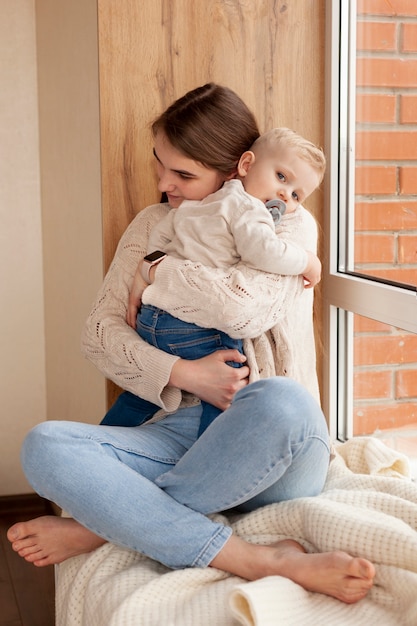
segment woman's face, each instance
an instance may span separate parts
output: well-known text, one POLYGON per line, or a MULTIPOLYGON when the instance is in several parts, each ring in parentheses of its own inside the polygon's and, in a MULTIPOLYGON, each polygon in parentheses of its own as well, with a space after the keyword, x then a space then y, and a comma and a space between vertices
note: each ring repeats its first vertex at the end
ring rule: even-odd
POLYGON ((154 140, 154 155, 156 159, 159 191, 167 194, 169 204, 173 208, 178 208, 183 200, 201 200, 211 193, 217 191, 223 184, 227 177, 216 170, 208 168, 196 161, 184 155, 173 146, 162 131, 158 131, 154 140))

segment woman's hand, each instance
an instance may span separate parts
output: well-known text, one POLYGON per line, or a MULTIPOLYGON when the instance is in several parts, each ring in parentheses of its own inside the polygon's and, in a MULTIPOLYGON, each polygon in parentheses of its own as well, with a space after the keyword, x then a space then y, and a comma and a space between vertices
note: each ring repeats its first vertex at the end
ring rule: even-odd
POLYGON ((219 350, 205 357, 195 360, 187 360, 179 359, 172 369, 169 384, 191 393, 224 411, 229 407, 236 393, 248 384, 249 370, 247 366, 236 368, 227 365, 226 361, 232 361, 243 364, 247 358, 236 350, 219 350))
POLYGON ((129 294, 128 306, 127 310, 126 319, 127 323, 136 331, 136 320, 137 314, 141 304, 142 296, 143 292, 148 285, 144 280, 141 274, 142 261, 140 261, 137 268, 129 294))

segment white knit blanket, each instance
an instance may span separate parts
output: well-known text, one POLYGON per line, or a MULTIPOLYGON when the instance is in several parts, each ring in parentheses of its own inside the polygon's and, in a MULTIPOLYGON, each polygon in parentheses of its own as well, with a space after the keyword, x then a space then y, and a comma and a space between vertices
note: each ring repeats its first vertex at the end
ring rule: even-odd
POLYGON ((89 554, 70 559, 58 567, 56 599, 58 626, 307 626, 319 624, 323 626, 417 626, 417 486, 410 478, 407 458, 372 438, 357 438, 339 446, 331 464, 325 488, 321 496, 274 504, 232 521, 234 531, 252 542, 267 544, 288 537, 296 539, 310 552, 341 550, 370 559, 376 566, 375 585, 366 598, 354 605, 348 605, 322 594, 308 592, 286 578, 275 576, 249 582, 211 568, 173 571, 135 552, 107 544, 89 554))

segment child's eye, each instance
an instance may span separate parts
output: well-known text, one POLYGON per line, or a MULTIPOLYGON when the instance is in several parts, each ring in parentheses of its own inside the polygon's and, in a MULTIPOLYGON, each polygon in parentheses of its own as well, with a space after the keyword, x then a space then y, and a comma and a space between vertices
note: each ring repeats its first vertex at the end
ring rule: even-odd
POLYGON ((277 176, 279 180, 284 181, 285 181, 285 175, 283 173, 279 172, 277 172, 277 176))
POLYGON ((296 192, 292 192, 292 196, 297 202, 298 200, 298 194, 296 192))

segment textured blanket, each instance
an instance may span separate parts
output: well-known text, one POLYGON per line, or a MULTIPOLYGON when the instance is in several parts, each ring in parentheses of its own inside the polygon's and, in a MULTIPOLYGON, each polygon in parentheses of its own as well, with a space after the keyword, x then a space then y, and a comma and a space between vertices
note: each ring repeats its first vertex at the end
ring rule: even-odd
POLYGON ((275 576, 249 582, 211 568, 173 571, 137 553, 107 544, 89 554, 69 559, 57 568, 57 626, 306 626, 318 624, 322 626, 417 626, 417 485, 410 479, 407 458, 372 438, 357 438, 337 447, 324 491, 320 496, 271 505, 233 520, 224 520, 233 526, 235 532, 252 542, 267 544, 288 537, 296 539, 310 552, 344 550, 353 555, 368 558, 376 565, 375 585, 366 598, 354 605, 348 605, 322 594, 308 592, 286 578, 275 576))

